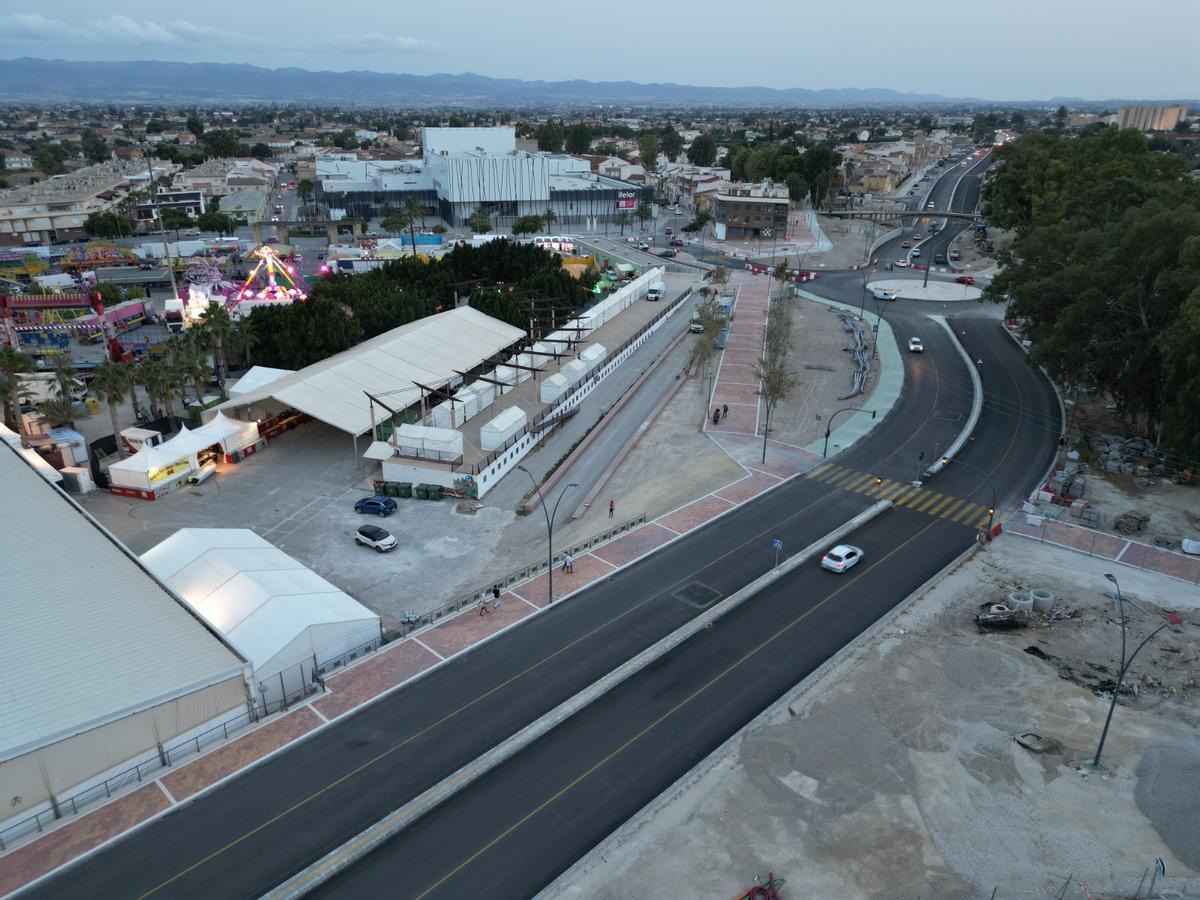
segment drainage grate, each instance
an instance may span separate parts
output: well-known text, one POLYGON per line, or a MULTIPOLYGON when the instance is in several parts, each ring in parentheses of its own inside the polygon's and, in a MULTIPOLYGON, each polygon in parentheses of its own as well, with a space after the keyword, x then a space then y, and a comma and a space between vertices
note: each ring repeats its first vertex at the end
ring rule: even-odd
POLYGON ((703 609, 711 605, 721 598, 720 592, 697 582, 692 582, 674 593, 676 597, 686 603, 697 608, 703 609))

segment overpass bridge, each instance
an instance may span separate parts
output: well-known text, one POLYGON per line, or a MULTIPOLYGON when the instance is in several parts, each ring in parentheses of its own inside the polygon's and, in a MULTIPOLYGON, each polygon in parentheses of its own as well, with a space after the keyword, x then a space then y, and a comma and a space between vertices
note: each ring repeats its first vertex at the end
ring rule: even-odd
POLYGON ((340 220, 317 220, 259 221, 250 225, 252 239, 256 245, 262 245, 264 229, 274 229, 280 244, 289 244, 290 231, 294 229, 308 231, 319 229, 325 229, 329 244, 339 244, 341 231, 349 231, 355 243, 364 236, 364 224, 361 220, 353 218, 345 218, 340 220))
POLYGON ((968 222, 982 223, 986 220, 980 212, 963 213, 932 209, 915 210, 900 208, 894 209, 871 209, 835 210, 824 213, 828 218, 863 219, 880 223, 899 220, 926 217, 964 220, 968 222))

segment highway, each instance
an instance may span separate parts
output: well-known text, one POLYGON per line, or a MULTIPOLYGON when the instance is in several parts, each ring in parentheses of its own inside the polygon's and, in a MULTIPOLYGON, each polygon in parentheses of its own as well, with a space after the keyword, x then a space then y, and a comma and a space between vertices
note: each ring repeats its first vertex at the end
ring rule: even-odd
MULTIPOLYGON (((277 884, 524 726, 722 597, 730 595, 771 566, 774 537, 793 553, 872 503, 871 497, 808 477, 794 480, 433 673, 86 860, 29 892, 36 897, 254 896, 277 884)), ((853 539, 867 551, 866 562, 842 579, 808 565, 557 730, 327 887, 332 895, 379 891, 372 884, 412 897, 441 880, 446 896, 520 896, 533 892, 939 568, 975 538, 973 529, 911 509, 890 512, 853 539)), ((903 302, 888 306, 901 342, 914 332, 927 342, 925 355, 904 355, 909 375, 898 404, 868 439, 837 459, 839 467, 906 482, 959 432, 971 401, 969 376, 945 332, 903 302)), ((988 471, 1006 501, 1024 493, 1047 466, 1057 439, 1058 408, 1054 396, 993 318, 956 319, 971 354, 984 359, 983 376, 989 399, 974 441, 961 457, 988 471)), ((982 504, 990 491, 977 472, 952 466, 929 486, 982 504)))

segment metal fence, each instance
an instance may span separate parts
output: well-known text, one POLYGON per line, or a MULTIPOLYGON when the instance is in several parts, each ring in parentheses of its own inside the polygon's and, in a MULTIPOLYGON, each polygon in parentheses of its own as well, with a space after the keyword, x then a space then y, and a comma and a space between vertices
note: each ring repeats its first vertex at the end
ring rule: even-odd
POLYGON ((521 568, 513 571, 453 600, 445 605, 422 615, 410 614, 393 634, 403 637, 447 617, 477 605, 481 602, 491 598, 493 586, 499 586, 502 590, 535 577, 554 565, 561 563, 564 555, 569 552, 573 557, 630 531, 646 522, 646 514, 642 513, 637 516, 623 521, 597 534, 554 552, 552 556, 544 557, 521 568))

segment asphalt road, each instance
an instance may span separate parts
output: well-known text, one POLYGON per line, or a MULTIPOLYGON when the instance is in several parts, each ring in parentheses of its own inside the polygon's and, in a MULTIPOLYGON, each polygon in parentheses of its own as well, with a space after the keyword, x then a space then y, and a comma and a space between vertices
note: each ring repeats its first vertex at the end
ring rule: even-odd
MULTIPOLYGON (((865 549, 865 562, 843 577, 822 571, 815 560, 767 589, 467 789, 319 890, 318 896, 521 897, 535 893, 765 708, 957 555, 976 536, 970 529, 908 509, 895 509, 850 538, 865 549)), ((985 388, 990 398, 971 446, 960 455, 997 483, 1005 500, 1029 488, 1053 457, 1057 435, 1058 401, 994 320, 965 317, 955 321, 972 353, 984 358, 985 388)), ((915 396, 959 397, 963 374, 937 362, 947 339, 930 354, 910 358, 915 396)), ((932 482, 936 490, 990 501, 987 478, 977 471, 953 464, 932 482)), ((879 467, 865 446, 838 459, 841 464, 883 471, 905 460, 900 446, 879 467)), ((806 520, 823 516, 825 503, 838 505, 842 490, 809 500, 810 479, 802 479, 792 487, 814 506, 798 510, 806 520)), ((689 584, 707 588, 712 569, 698 567, 689 584)), ((930 406, 930 417, 949 408, 936 399, 930 406)), ((870 444, 883 445, 882 433, 870 444)))
MULTIPOLYGON (((732 512, 724 518, 441 669, 122 841, 30 892, 35 897, 174 895, 247 898, 271 887, 491 747, 698 613, 700 607, 736 591, 772 565, 771 539, 780 538, 791 553, 869 505, 869 498, 801 477, 732 512)), ((898 405, 867 440, 838 460, 888 478, 911 479, 921 452, 930 457, 959 431, 970 402, 969 381, 945 334, 915 315, 905 328, 918 329, 930 350, 923 356, 905 356, 912 370, 898 405)), ((945 554, 955 552, 973 533, 942 523, 905 554, 887 594, 855 621, 859 628, 905 595, 908 585, 936 570, 945 554)), ((842 630, 811 637, 813 650, 731 715, 712 718, 712 740, 721 739, 763 706, 770 691, 795 682, 845 640, 842 630)), ((999 482, 1023 492, 1032 477, 1028 459, 1041 445, 1025 437, 1015 445, 1027 466, 997 474, 999 482)), ((938 477, 977 500, 980 478, 964 469, 938 477)), ((997 332, 999 351, 1029 379, 1033 378, 1009 338, 997 332)), ((684 770, 698 750, 670 760, 647 784, 684 770)), ((881 534, 897 539, 911 530, 903 513, 886 519, 881 534)), ((574 838, 578 847, 600 839, 618 819, 603 819, 590 834, 574 838)), ((887 544, 870 539, 868 571, 885 557, 887 544)), ((1006 422, 997 432, 1009 443, 1025 432, 1006 422)), ((630 794, 633 809, 645 799, 645 792, 630 794)), ((574 857, 562 856, 551 867, 564 868, 574 857)), ((689 679, 675 678, 676 687, 687 687, 689 679)), ((460 850, 469 842, 452 840, 460 850)))

